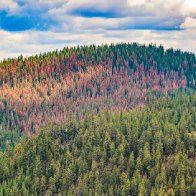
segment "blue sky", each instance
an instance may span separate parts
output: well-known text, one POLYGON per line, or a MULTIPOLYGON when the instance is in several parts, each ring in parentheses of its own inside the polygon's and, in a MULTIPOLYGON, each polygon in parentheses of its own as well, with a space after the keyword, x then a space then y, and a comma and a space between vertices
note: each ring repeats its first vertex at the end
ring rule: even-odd
POLYGON ((0 35, 1 39, 0 46, 0 59, 11 57, 16 57, 21 54, 28 55, 62 48, 65 46, 71 46, 81 44, 97 44, 108 43, 127 42, 152 43, 163 44, 166 48, 170 47, 179 48, 183 50, 188 50, 196 53, 196 0, 101 0, 97 1, 93 0, 0 0, 0 35))

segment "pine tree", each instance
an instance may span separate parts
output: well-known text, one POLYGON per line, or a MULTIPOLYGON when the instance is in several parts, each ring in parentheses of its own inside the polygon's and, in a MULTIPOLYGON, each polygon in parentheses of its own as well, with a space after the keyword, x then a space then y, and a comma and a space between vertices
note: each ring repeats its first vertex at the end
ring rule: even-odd
POLYGON ((120 177, 120 190, 122 195, 129 195, 130 191, 130 181, 128 176, 127 173, 125 173, 123 172, 120 177))

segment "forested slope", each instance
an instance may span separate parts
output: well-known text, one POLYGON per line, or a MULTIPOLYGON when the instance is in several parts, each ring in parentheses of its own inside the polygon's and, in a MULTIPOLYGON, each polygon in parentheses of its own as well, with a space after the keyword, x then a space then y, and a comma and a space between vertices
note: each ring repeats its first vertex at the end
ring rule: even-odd
POLYGON ((70 195, 196 195, 196 95, 195 91, 196 69, 196 55, 171 49, 165 50, 162 46, 146 45, 132 44, 125 44, 94 46, 96 45, 75 47, 24 58, 21 56, 16 59, 8 59, 0 62, 0 195, 52 195, 57 194, 70 195))
POLYGON ((195 54, 171 49, 166 50, 161 46, 157 47, 153 45, 147 46, 136 44, 123 44, 95 46, 96 45, 65 48, 60 51, 51 52, 25 58, 21 56, 16 59, 9 59, 5 60, 0 63, 0 124, 9 129, 18 129, 23 132, 28 132, 35 131, 40 125, 44 125, 51 121, 61 123, 67 121, 72 114, 77 115, 77 120, 81 120, 87 112, 91 111, 95 114, 106 109, 111 111, 131 108, 138 104, 146 103, 148 92, 153 90, 157 95, 161 93, 165 94, 187 87, 195 89, 196 67, 196 59, 195 54))
POLYGON ((66 195, 99 195, 103 194, 114 195, 195 195, 196 185, 196 96, 195 91, 188 90, 180 93, 174 94, 170 97, 164 97, 156 101, 149 101, 148 106, 139 106, 127 111, 105 112, 101 112, 97 115, 90 113, 81 121, 72 118, 65 124, 49 124, 48 126, 40 128, 39 133, 23 140, 12 149, 7 145, 5 153, 0 153, 0 195, 51 195, 55 193, 62 193, 66 195))

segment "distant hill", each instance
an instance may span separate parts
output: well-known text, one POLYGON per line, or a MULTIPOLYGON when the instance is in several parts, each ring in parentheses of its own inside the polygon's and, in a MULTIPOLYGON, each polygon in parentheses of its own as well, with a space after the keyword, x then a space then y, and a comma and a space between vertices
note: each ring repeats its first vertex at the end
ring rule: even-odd
POLYGON ((0 195, 4 196, 11 195, 78 195, 85 196, 89 195, 142 196, 149 195, 153 196, 166 195, 170 196, 179 195, 186 195, 195 196, 196 184, 196 76, 196 55, 171 49, 166 50, 161 46, 157 47, 153 45, 146 46, 135 44, 125 44, 75 47, 24 58, 21 56, 16 59, 8 59, 0 62, 0 195))
POLYGON ((123 44, 95 46, 96 45, 65 48, 60 51, 51 52, 25 58, 19 55, 18 59, 9 59, 5 60, 0 63, 0 124, 10 129, 18 129, 23 132, 31 132, 36 130, 40 125, 44 125, 50 122, 66 122, 71 116, 75 116, 79 120, 83 119, 87 112, 92 112, 95 114, 105 110, 113 111, 120 110, 126 110, 140 104, 145 104, 148 100, 149 93, 158 96, 162 94, 168 94, 183 88, 187 87, 195 89, 196 71, 196 58, 195 54, 171 49, 166 50, 161 46, 157 47, 154 45, 145 46, 134 43, 132 44, 123 44))

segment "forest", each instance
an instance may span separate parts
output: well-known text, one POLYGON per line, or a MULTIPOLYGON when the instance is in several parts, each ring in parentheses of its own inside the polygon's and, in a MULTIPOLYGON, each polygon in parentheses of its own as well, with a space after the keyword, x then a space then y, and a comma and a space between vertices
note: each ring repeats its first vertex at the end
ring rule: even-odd
POLYGON ((188 87, 195 90, 196 68, 196 54, 170 49, 165 50, 162 46, 149 45, 129 44, 123 44, 95 46, 95 45, 75 47, 28 57, 19 56, 17 59, 9 59, 5 60, 0 63, 0 124, 9 129, 18 129, 23 132, 34 132, 40 126, 52 121, 62 123, 66 121, 70 118, 70 114, 76 115, 78 120, 82 120, 85 114, 92 111, 95 115, 104 110, 111 110, 128 109, 132 108, 136 105, 146 103, 149 92, 153 91, 158 96, 162 94, 168 94, 182 88, 188 87))
POLYGON ((27 57, 20 56, 14 59, 6 59, 0 62, 0 195, 5 196, 25 195, 113 195, 120 196, 131 195, 172 196, 176 195, 183 196, 196 194, 196 87, 196 58, 195 54, 172 49, 165 49, 161 46, 122 43, 116 44, 96 46, 94 45, 74 47, 27 57))
POLYGON ((156 101, 150 102, 145 106, 139 106, 127 111, 117 111, 112 114, 106 111, 97 115, 90 113, 80 122, 73 118, 65 124, 51 123, 46 126, 40 128, 37 134, 30 137, 23 138, 12 149, 8 142, 4 152, 0 153, 0 191, 1 195, 52 195, 56 194, 69 195, 177 195, 195 195, 196 181, 196 134, 195 130, 196 110, 196 95, 194 91, 186 91, 186 93, 179 92, 169 97, 163 97, 156 101))

